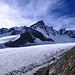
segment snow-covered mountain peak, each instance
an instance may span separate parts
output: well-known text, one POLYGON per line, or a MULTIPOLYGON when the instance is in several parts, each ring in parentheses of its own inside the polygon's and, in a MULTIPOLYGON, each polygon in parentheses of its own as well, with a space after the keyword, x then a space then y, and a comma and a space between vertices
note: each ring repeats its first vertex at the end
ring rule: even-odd
POLYGON ((1 28, 0 30, 0 34, 6 33, 8 30, 7 28, 1 28))
POLYGON ((37 29, 38 27, 41 28, 45 27, 45 25, 42 19, 41 21, 39 21, 36 23, 30 26, 32 28, 37 29))
POLYGON ((40 32, 44 35, 45 35, 45 37, 49 38, 50 36, 54 36, 59 33, 55 30, 54 30, 52 26, 50 27, 46 25, 45 24, 42 20, 40 21, 39 21, 36 23, 30 26, 31 28, 36 30, 40 32))
POLYGON ((66 30, 66 28, 62 29, 59 30, 60 35, 67 35, 71 38, 75 38, 75 30, 66 30))
MULTIPOLYGON (((19 38, 13 41, 12 42, 12 38, 11 37, 9 41, 4 38, 2 38, 5 39, 6 46, 11 46, 9 45, 14 46, 16 47, 17 46, 31 44, 32 45, 33 44, 37 44, 37 41, 39 41, 39 44, 46 42, 50 43, 51 42, 57 42, 55 43, 64 42, 75 42, 75 29, 73 32, 72 30, 60 29, 59 31, 55 30, 52 26, 50 27, 46 25, 45 24, 42 20, 38 22, 29 27, 24 26, 18 27, 13 27, 9 29, 5 28, 0 29, 0 37, 4 37, 8 38, 6 37, 8 36, 17 35, 21 36, 19 38), (6 43, 7 42, 9 43, 6 43)), ((2 39, 0 38, 0 39, 1 41, 2 39)))

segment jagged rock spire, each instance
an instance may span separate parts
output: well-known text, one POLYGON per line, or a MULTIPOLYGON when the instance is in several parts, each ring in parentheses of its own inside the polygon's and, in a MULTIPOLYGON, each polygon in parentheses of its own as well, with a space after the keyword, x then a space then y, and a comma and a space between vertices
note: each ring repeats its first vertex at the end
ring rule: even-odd
POLYGON ((45 25, 42 19, 41 21, 39 21, 36 23, 30 26, 31 28, 35 28, 40 27, 40 28, 45 27, 45 25))

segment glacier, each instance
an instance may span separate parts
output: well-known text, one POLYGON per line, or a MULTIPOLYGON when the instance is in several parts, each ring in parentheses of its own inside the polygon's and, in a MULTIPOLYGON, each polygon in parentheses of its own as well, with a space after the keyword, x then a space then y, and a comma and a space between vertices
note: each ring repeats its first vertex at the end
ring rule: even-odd
POLYGON ((74 46, 75 46, 75 43, 62 43, 60 44, 52 44, 40 45, 32 46, 24 47, 8 48, 0 49, 0 75, 4 75, 8 74, 6 75, 11 75, 11 73, 14 75, 33 75, 33 73, 37 72, 35 71, 42 67, 47 66, 45 65, 51 64, 60 58, 63 54, 64 53, 69 50, 74 46))

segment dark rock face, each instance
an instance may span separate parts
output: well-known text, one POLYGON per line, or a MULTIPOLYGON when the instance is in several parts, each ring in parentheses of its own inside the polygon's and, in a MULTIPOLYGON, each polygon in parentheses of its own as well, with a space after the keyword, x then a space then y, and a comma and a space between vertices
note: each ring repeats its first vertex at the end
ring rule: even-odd
POLYGON ((0 34, 6 33, 8 30, 7 28, 1 28, 0 30, 0 34))
POLYGON ((14 31, 15 29, 14 28, 10 28, 9 30, 8 28, 8 32, 14 31))
POLYGON ((64 35, 66 33, 66 29, 64 28, 65 29, 60 29, 59 31, 60 35, 64 35))
POLYGON ((15 35, 19 34, 27 28, 26 26, 22 26, 20 27, 13 27, 8 29, 6 28, 1 28, 0 30, 0 34, 8 33, 9 32, 13 32, 9 35, 15 35))
POLYGON ((43 34, 31 28, 30 28, 26 30, 28 31, 26 32, 28 32, 32 35, 33 39, 34 37, 37 38, 38 38, 42 41, 46 41, 46 39, 43 35, 43 34))
POLYGON ((44 30, 48 36, 49 35, 52 34, 54 37, 57 33, 58 35, 58 31, 54 30, 52 26, 50 27, 45 25, 43 21, 40 21, 30 26, 30 28, 35 29, 39 28, 38 27, 44 30))
POLYGON ((11 34, 12 35, 16 35, 21 33, 21 31, 13 30, 11 34))
POLYGON ((61 29, 59 31, 60 35, 67 35, 71 38, 75 38, 75 30, 71 30, 61 29))
POLYGON ((35 73, 33 74, 36 75, 75 75, 75 47, 73 47, 73 48, 64 54, 57 62, 45 67, 40 69, 35 73))
POLYGON ((40 69, 35 73, 32 75, 49 75, 49 70, 48 69, 49 67, 48 66, 40 69))
POLYGON ((24 44, 28 42, 33 43, 34 41, 31 35, 29 34, 31 33, 25 32, 26 33, 22 33, 20 36, 20 38, 16 39, 18 40, 12 41, 5 43, 5 46, 10 47, 16 47, 24 44))
POLYGON ((52 39, 44 37, 43 34, 42 34, 39 32, 33 29, 29 28, 27 28, 22 34, 21 32, 20 38, 16 39, 18 40, 12 41, 5 43, 5 46, 10 47, 16 47, 24 44, 28 42, 30 43, 34 43, 34 41, 37 37, 38 38, 42 41, 54 41, 52 39))
POLYGON ((26 31, 26 32, 22 33, 20 36, 20 38, 18 40, 20 39, 22 41, 23 40, 24 41, 25 40, 27 42, 33 43, 34 42, 34 40, 29 32, 26 31), (23 40, 24 39, 24 40, 23 40))
POLYGON ((75 38, 75 31, 72 31, 71 29, 69 37, 70 35, 71 38, 75 38))
POLYGON ((45 25, 43 21, 42 20, 30 26, 31 28, 36 29, 38 27, 42 28, 46 26, 45 25))

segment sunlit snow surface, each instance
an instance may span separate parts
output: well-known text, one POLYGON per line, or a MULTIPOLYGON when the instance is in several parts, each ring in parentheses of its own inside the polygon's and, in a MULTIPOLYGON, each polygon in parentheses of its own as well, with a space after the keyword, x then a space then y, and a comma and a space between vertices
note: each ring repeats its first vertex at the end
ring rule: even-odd
POLYGON ((59 59, 60 56, 65 52, 70 49, 74 46, 75 46, 75 43, 63 43, 63 44, 61 43, 59 44, 52 44, 40 45, 32 46, 24 47, 10 48, 0 49, 0 75, 3 75, 8 73, 8 75, 10 75, 10 72, 14 74, 15 75, 33 75, 34 72, 38 69, 42 67, 47 64, 48 66, 48 62, 50 64, 54 62, 58 59, 59 59))
POLYGON ((1 37, 0 39, 0 43, 3 43, 16 40, 17 39, 21 36, 19 35, 13 35, 11 36, 1 37))
POLYGON ((3 48, 5 48, 4 43, 6 42, 13 41, 19 38, 21 36, 19 35, 10 35, 10 33, 6 33, 4 34, 0 34, 0 49, 3 48))

